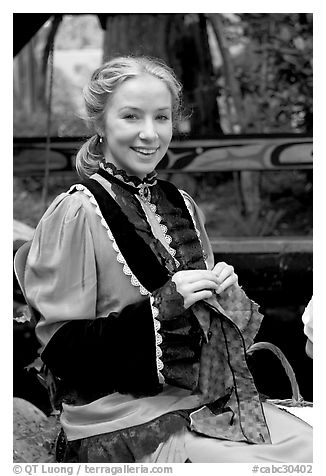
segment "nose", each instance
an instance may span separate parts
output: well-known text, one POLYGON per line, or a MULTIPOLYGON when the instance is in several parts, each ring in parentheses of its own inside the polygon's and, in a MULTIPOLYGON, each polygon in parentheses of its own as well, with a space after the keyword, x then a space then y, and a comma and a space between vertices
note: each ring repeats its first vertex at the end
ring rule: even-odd
POLYGON ((152 119, 148 119, 142 123, 142 127, 139 133, 139 137, 143 140, 150 141, 154 140, 158 138, 158 133, 157 133, 154 121, 152 119))

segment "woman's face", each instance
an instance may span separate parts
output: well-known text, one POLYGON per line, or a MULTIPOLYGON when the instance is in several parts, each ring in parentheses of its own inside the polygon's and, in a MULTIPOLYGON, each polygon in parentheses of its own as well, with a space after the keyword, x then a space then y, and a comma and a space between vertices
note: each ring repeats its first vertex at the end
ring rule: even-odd
POLYGON ((153 171, 165 154, 167 150, 172 137, 172 95, 164 82, 153 76, 145 74, 138 77, 129 79, 120 85, 110 98, 104 118, 105 124, 105 134, 104 151, 106 160, 113 163, 118 168, 123 169, 130 175, 135 175, 141 178, 153 171))

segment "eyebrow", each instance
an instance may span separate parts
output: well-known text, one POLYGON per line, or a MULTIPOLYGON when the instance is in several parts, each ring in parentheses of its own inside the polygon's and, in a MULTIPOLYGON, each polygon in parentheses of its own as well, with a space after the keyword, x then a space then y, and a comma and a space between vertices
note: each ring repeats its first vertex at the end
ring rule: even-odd
MULTIPOLYGON (((128 110, 141 111, 142 111, 142 109, 134 106, 123 106, 119 111, 121 112, 126 109, 128 110)), ((167 107, 162 107, 157 109, 157 111, 162 111, 166 110, 170 111, 172 110, 171 106, 165 106, 167 107)))

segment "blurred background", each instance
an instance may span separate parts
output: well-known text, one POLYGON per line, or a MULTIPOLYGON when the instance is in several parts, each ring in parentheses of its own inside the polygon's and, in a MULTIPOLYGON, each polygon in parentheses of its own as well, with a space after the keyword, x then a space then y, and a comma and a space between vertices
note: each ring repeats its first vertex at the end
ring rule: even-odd
MULTIPOLYGON (((74 167, 74 157, 83 140, 93 133, 84 121, 82 90, 94 69, 106 60, 121 54, 145 54, 161 58, 172 67, 183 84, 185 117, 175 134, 170 149, 159 167, 159 175, 189 192, 203 210, 216 259, 233 264, 239 276, 239 281, 250 297, 260 304, 265 319, 256 340, 273 342, 281 348, 293 366, 304 398, 312 401, 312 361, 306 355, 301 315, 312 294, 312 117, 312 61, 313 15, 309 13, 249 13, 81 14, 18 14, 14 16, 13 90, 14 94, 14 253, 23 242, 31 239, 35 227, 51 200, 78 180, 74 167)), ((35 377, 35 368, 25 369, 37 356, 38 346, 30 324, 14 321, 14 395, 25 398, 48 412, 49 406, 46 394, 35 377)), ((273 398, 287 398, 292 394, 287 378, 276 359, 263 350, 249 358, 259 390, 273 398)), ((14 285, 14 316, 19 319, 24 309, 24 299, 15 280, 14 285)))

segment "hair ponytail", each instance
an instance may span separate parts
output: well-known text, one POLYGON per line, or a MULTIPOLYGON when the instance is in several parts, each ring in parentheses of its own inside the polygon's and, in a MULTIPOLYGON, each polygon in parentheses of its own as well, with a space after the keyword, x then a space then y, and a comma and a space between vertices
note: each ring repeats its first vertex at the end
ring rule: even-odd
POLYGON ((77 172, 81 179, 86 179, 98 171, 99 167, 99 163, 103 156, 99 148, 99 138, 98 134, 95 134, 86 141, 81 147, 76 156, 76 164, 75 164, 77 172))

